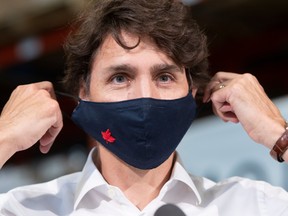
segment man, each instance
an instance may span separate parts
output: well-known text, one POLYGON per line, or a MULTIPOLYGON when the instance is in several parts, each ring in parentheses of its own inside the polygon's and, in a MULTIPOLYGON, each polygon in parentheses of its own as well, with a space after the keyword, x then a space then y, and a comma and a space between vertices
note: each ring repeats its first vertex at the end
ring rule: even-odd
MULTIPOLYGON (((49 182, 16 189, 0 196, 1 215, 8 215, 130 215, 153 215, 160 206, 169 203, 177 205, 187 215, 288 215, 288 192, 265 183, 238 178, 233 178, 216 184, 207 179, 188 175, 181 164, 175 150, 194 118, 199 94, 204 102, 212 101, 215 114, 225 121, 239 122, 252 139, 272 149, 276 142, 285 145, 279 141, 279 137, 285 138, 285 121, 276 107, 269 99, 255 77, 249 74, 240 75, 231 73, 219 72, 207 84, 207 52, 205 38, 189 14, 187 8, 177 1, 169 0, 150 1, 146 0, 105 0, 96 1, 80 26, 67 43, 66 49, 68 57, 66 75, 64 82, 72 94, 78 95, 81 99, 72 116, 73 120, 92 137, 97 147, 91 151, 83 171, 62 177, 49 182)), ((16 152, 30 147, 40 139, 40 151, 47 154, 62 126, 62 116, 50 82, 42 82, 19 87, 14 91, 2 112, 0 120, 0 160, 2 165, 16 152)), ((288 152, 279 153, 276 149, 278 160, 288 160, 288 152)))

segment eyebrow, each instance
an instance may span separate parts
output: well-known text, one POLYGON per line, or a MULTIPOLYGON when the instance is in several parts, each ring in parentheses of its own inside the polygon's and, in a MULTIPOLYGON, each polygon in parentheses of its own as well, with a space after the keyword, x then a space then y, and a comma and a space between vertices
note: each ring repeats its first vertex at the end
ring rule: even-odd
POLYGON ((114 65, 110 66, 107 68, 106 69, 107 72, 123 72, 123 71, 131 73, 137 70, 137 68, 129 64, 120 64, 118 65, 114 65))
MULTIPOLYGON (((185 71, 178 66, 174 64, 170 64, 162 63, 164 64, 159 64, 153 65, 150 69, 150 71, 152 74, 163 71, 170 72, 179 72, 183 73, 185 71)), ((107 68, 106 69, 107 72, 119 72, 123 71, 127 72, 132 73, 138 70, 137 69, 137 68, 132 65, 128 64, 120 64, 118 65, 114 65, 110 66, 107 68)))
POLYGON ((153 66, 151 70, 152 73, 155 73, 163 71, 168 72, 182 72, 180 73, 184 72, 180 67, 174 64, 167 64, 163 63, 165 64, 158 64, 153 66))

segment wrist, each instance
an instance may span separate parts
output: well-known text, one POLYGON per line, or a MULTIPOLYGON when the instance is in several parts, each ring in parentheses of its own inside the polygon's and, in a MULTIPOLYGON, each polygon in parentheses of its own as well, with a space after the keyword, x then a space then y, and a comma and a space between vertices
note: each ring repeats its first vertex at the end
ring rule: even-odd
POLYGON ((271 149, 270 154, 276 161, 281 162, 288 161, 288 127, 287 122, 285 122, 285 126, 283 128, 284 131, 279 137, 271 149))
POLYGON ((12 141, 9 137, 9 133, 8 131, 1 128, 1 125, 4 126, 6 125, 1 123, 0 121, 0 170, 2 167, 11 156, 16 152, 13 148, 13 146, 14 146, 12 141))
POLYGON ((259 142, 271 150, 274 146, 279 138, 280 137, 282 136, 285 131, 286 127, 286 123, 284 119, 280 119, 276 120, 275 119, 272 121, 270 121, 270 123, 265 124, 263 128, 262 129, 262 133, 261 138, 259 141, 259 142))

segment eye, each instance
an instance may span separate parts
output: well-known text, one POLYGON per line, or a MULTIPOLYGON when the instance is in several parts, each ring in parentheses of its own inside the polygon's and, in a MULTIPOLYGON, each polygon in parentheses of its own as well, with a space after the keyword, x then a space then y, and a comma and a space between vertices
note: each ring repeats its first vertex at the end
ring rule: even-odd
POLYGON ((171 74, 163 73, 165 74, 161 74, 157 77, 157 81, 163 83, 168 83, 174 80, 174 78, 171 74))
POLYGON ((111 79, 112 83, 117 84, 123 84, 127 82, 129 82, 129 80, 127 76, 123 74, 116 74, 118 75, 114 75, 111 79))

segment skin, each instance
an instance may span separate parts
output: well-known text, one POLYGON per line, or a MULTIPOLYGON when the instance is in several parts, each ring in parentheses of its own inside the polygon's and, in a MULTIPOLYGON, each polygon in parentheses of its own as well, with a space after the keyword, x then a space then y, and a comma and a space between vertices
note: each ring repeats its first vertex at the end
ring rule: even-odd
MULTIPOLYGON (((128 100, 137 98, 148 97, 160 99, 174 99, 186 96, 188 94, 189 88, 184 68, 178 66, 151 43, 151 41, 144 39, 140 43, 135 49, 130 50, 126 50, 119 46, 111 36, 108 36, 94 58, 91 76, 90 91, 86 94, 84 89, 81 90, 80 97, 86 100, 100 102, 110 102, 128 100)), ((156 168, 148 171, 134 168, 120 160, 99 144, 97 145, 99 150, 97 157, 99 157, 97 165, 107 182, 120 188, 131 202, 141 210, 158 195, 162 187, 169 178, 173 162, 174 153, 163 164, 156 168)), ((132 46, 138 41, 138 37, 124 34, 124 38, 127 45, 132 46)), ((194 96, 197 89, 193 89, 194 96)))
POLYGON ((0 167, 16 152, 28 149, 39 140, 40 144, 39 148, 42 153, 47 153, 51 147, 56 137, 62 128, 63 124, 61 111, 55 97, 52 84, 49 82, 40 82, 33 84, 25 85, 17 87, 13 92, 9 100, 3 108, 0 118, 0 167))
MULTIPOLYGON (((109 35, 94 57, 91 75, 90 89, 81 88, 80 97, 86 100, 102 102, 126 100, 143 97, 149 97, 161 99, 175 99, 187 95, 189 89, 184 69, 179 67, 151 43, 148 39, 144 38, 136 49, 126 50, 119 46, 109 35)), ((44 153, 48 152, 52 144, 62 127, 62 118, 60 109, 53 92, 53 86, 48 82, 42 82, 18 87, 12 94, 1 114, 0 121, 0 167, 16 152, 27 149, 40 140, 40 150, 44 153)), ((223 72, 219 72, 213 77, 206 90, 203 101, 212 101, 214 113, 223 120, 241 124, 249 136, 255 141, 271 149, 279 137, 283 134, 285 122, 276 106, 269 99, 255 77, 249 74, 242 75, 223 72), (224 88, 219 89, 220 84, 225 84, 224 88)), ((141 210, 157 196, 164 183, 169 179, 173 163, 174 153, 160 166, 151 170, 140 170, 129 166, 99 145, 98 157, 94 156, 94 161, 107 182, 120 188, 130 201, 141 210)), ((128 45, 134 45, 139 38, 124 33, 123 37, 128 45)), ((288 152, 286 152, 283 159, 288 160, 288 152)), ((191 93, 195 96, 197 89, 193 89, 191 93)))
MULTIPOLYGON (((214 113, 222 119, 223 121, 236 123, 240 122, 246 132, 255 142, 260 143, 270 149, 272 148, 280 136, 284 133, 286 124, 279 110, 272 102, 265 93, 265 91, 254 76, 250 74, 242 74, 244 75, 222 72, 218 72, 212 79, 207 88, 203 100, 204 102, 210 100, 212 101, 214 113), (224 84, 226 87, 219 89, 219 84, 224 84)), ((283 158, 287 160, 287 151, 283 158)))

